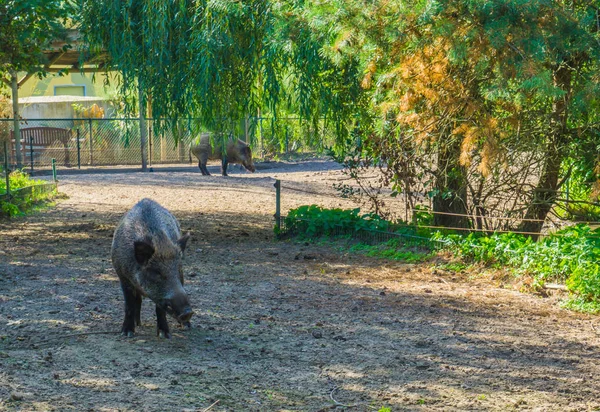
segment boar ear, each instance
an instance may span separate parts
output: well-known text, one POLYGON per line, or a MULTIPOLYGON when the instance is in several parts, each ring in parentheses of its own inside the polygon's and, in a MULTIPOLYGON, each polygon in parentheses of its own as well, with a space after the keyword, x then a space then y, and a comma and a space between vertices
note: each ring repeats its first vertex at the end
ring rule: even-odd
POLYGON ((155 251, 153 247, 148 243, 144 241, 135 241, 134 244, 135 258, 138 264, 145 265, 150 259, 153 255, 155 251))
POLYGON ((186 250, 185 249, 187 245, 187 243, 190 237, 190 235, 191 234, 187 233, 178 240, 177 242, 182 251, 182 252, 186 250))

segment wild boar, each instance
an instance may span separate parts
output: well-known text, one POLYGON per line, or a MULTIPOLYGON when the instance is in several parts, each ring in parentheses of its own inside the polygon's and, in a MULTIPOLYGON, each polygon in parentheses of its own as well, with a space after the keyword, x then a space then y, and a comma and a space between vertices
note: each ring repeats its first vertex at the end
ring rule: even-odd
POLYGON ((183 286, 184 282, 182 266, 183 255, 189 238, 189 234, 182 236, 179 223, 171 213, 156 202, 150 199, 142 199, 124 215, 114 233, 111 251, 112 263, 120 281, 125 300, 125 316, 121 333, 128 338, 134 335, 136 325, 140 326, 140 316, 142 297, 147 297, 155 303, 157 320, 157 336, 171 338, 166 313, 172 316, 181 324, 190 328, 190 319, 193 314, 186 291, 183 286))
POLYGON ((217 137, 215 140, 215 147, 213 148, 210 141, 210 133, 202 133, 190 146, 190 163, 192 153, 199 161, 198 165, 200 170, 203 175, 210 175, 206 165, 209 159, 214 160, 221 159, 222 163, 222 175, 227 177, 227 167, 229 162, 242 164, 248 171, 255 172, 255 169, 252 158, 252 151, 248 144, 238 139, 230 139, 227 141, 225 153, 223 153, 221 143, 217 137))

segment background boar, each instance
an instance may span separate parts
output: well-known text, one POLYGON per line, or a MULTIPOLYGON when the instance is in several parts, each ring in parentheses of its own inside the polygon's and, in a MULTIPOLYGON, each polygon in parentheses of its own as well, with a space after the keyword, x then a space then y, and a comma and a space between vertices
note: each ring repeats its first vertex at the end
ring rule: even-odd
POLYGON ((179 223, 172 214, 153 200, 143 199, 124 215, 115 231, 112 244, 111 256, 113 265, 120 280, 125 300, 125 317, 122 328, 122 335, 133 336, 136 324, 140 326, 140 314, 142 297, 149 297, 156 305, 157 327, 157 335, 168 338, 170 336, 166 313, 170 314, 182 324, 189 327, 189 321, 193 314, 183 283, 182 259, 189 235, 182 236, 179 223))
POLYGON ((227 177, 227 167, 229 162, 242 164, 249 172, 254 172, 255 168, 253 162, 251 149, 246 143, 238 139, 229 139, 226 144, 226 150, 224 155, 219 137, 215 139, 215 147, 213 148, 210 141, 210 133, 202 133, 190 147, 190 163, 192 153, 199 161, 199 169, 203 175, 210 175, 207 169, 206 164, 209 159, 213 160, 222 159, 222 175, 227 177))

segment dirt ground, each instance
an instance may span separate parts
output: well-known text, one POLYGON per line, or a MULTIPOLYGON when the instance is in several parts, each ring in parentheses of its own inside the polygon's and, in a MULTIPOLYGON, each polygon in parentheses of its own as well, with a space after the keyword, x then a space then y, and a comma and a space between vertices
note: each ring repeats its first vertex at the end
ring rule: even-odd
POLYGON ((343 177, 332 163, 315 161, 301 164, 264 166, 256 174, 234 173, 230 178, 201 176, 198 171, 82 175, 62 177, 59 189, 69 196, 54 207, 24 218, 0 222, 0 410, 187 411, 305 411, 338 410, 376 411, 385 406, 393 410, 503 410, 577 411, 600 410, 600 346, 598 318, 560 310, 555 299, 524 294, 485 277, 433 270, 430 264, 407 264, 374 259, 342 251, 335 247, 273 239, 272 216, 275 207, 273 178, 283 179, 283 210, 303 204, 351 207, 349 202, 336 198, 331 185, 343 177), (142 326, 133 339, 118 335, 123 316, 123 297, 109 258, 112 233, 121 215, 143 196, 153 198, 172 211, 193 238, 185 259, 186 286, 196 313, 191 331, 183 331, 170 322, 174 338, 165 341, 156 337, 154 308, 150 301, 143 301, 142 326))

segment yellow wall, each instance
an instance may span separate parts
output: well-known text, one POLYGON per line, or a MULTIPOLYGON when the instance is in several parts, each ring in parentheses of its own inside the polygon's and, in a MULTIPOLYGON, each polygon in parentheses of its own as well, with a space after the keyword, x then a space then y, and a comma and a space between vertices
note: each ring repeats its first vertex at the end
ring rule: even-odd
POLYGON ((92 79, 92 74, 82 74, 77 72, 73 72, 67 75, 59 76, 56 74, 48 74, 47 77, 41 80, 34 75, 22 85, 19 91, 19 97, 46 96, 54 96, 54 86, 61 85, 85 85, 86 91, 86 96, 110 97, 116 93, 116 86, 115 75, 111 76, 111 86, 105 89, 104 85, 105 73, 97 73, 93 82, 92 79))

